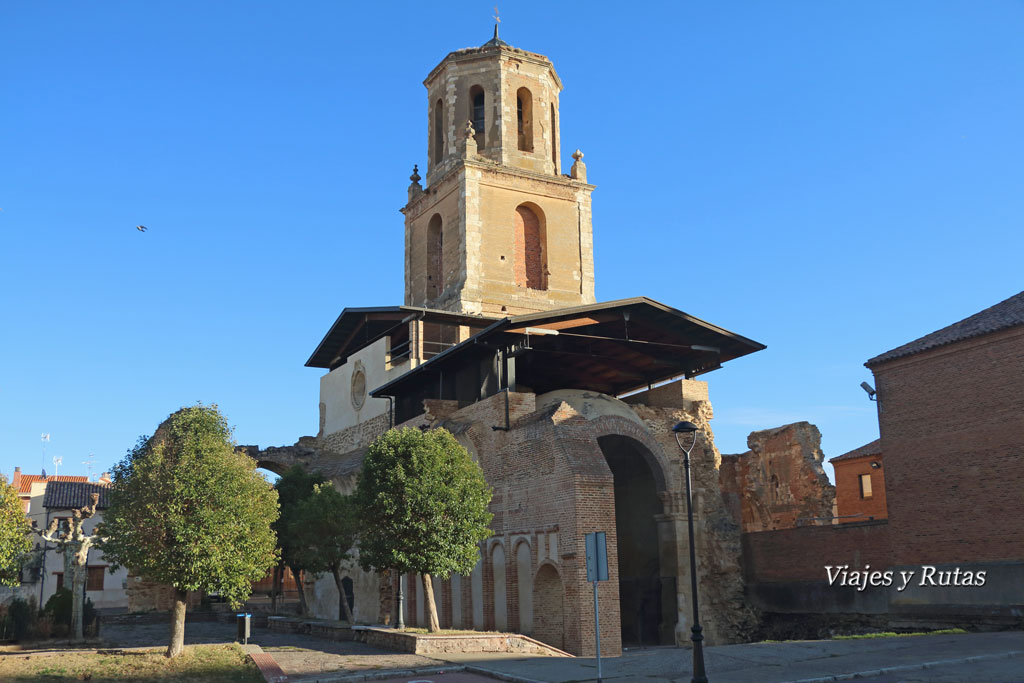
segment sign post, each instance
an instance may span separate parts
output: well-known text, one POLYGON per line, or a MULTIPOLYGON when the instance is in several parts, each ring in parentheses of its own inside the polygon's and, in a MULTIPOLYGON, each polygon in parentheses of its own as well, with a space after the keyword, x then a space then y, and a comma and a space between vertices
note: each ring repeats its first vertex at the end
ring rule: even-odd
POLYGON ((608 570, 605 532, 596 532, 585 535, 586 547, 586 558, 587 580, 593 582, 597 673, 597 682, 602 683, 602 677, 598 599, 598 582, 608 580, 608 570))

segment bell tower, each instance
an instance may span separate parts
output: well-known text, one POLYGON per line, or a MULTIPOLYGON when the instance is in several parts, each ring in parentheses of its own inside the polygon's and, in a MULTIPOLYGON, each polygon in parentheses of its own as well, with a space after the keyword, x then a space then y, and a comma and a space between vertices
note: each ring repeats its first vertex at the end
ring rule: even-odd
POLYGON ((405 304, 497 317, 586 304, 595 302, 591 216, 591 186, 586 181, 586 170, 578 149, 569 175, 560 174, 559 98, 563 86, 548 57, 512 47, 498 38, 496 26, 494 38, 478 48, 463 49, 448 54, 426 77, 428 113, 428 157, 425 188, 416 168, 412 174, 405 214, 405 304))

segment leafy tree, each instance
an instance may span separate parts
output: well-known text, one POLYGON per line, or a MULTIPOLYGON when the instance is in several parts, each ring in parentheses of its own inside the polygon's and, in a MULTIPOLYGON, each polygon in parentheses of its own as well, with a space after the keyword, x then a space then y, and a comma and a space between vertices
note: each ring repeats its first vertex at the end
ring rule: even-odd
POLYGON ((309 473, 300 465, 296 464, 280 476, 274 487, 278 493, 280 508, 280 516, 273 526, 279 542, 282 564, 290 569, 297 582, 301 609, 303 615, 307 614, 307 605, 302 584, 302 571, 309 569, 301 562, 300 553, 301 547, 293 534, 286 531, 293 526, 296 510, 303 501, 313 495, 314 488, 325 481, 320 473, 309 473))
POLYGON ((17 491, 4 476, 0 474, 0 585, 17 586, 19 582, 20 563, 22 556, 31 549, 30 527, 17 491))
POLYGON ((305 499, 298 505, 287 531, 297 549, 296 556, 299 563, 311 572, 318 574, 329 571, 333 577, 339 593, 339 619, 353 624, 353 616, 343 587, 341 572, 344 563, 350 559, 350 553, 357 539, 358 524, 355 507, 350 497, 339 493, 329 481, 315 486, 313 494, 305 499))
POLYGON ((188 591, 218 592, 236 608, 250 595, 252 583, 263 577, 277 563, 276 538, 271 526, 278 516, 277 492, 256 470, 256 462, 233 448, 230 429, 216 406, 197 405, 180 409, 168 417, 150 438, 143 437, 114 470, 110 504, 101 529, 103 554, 115 566, 126 566, 143 579, 172 586, 174 593, 170 643, 165 656, 174 657, 183 651, 185 602, 188 591))
POLYGON ((488 508, 492 493, 479 467, 449 432, 443 429, 424 431, 408 428, 400 430, 389 430, 370 445, 360 473, 355 495, 360 521, 369 532, 361 536, 359 548, 362 567, 392 568, 400 572, 414 572, 422 575, 428 615, 428 630, 432 632, 439 629, 432 587, 433 575, 446 579, 453 573, 468 574, 478 561, 478 543, 491 535, 488 525, 492 518, 488 508))

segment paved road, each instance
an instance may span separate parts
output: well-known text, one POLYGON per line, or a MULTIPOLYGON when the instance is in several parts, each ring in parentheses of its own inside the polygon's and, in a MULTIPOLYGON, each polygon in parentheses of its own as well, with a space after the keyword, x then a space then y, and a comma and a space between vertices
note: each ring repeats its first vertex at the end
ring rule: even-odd
MULTIPOLYGON (((961 682, 1024 683, 1024 632, 992 633, 826 641, 808 641, 719 646, 706 648, 707 677, 714 683, 760 683, 857 679, 882 683, 956 683, 961 682)), ((398 670, 409 672, 385 679, 391 683, 426 681, 433 683, 482 683, 480 673, 509 680, 549 683, 596 681, 596 660, 592 658, 563 658, 481 653, 444 655, 445 661, 373 648, 359 643, 349 643, 255 629, 251 641, 270 653, 293 682, 326 681, 398 670), (438 672, 453 664, 471 667, 467 673, 438 672)), ((692 669, 689 649, 652 648, 629 651, 621 657, 603 659, 603 679, 616 683, 671 683, 689 681, 692 669)), ((166 644, 167 625, 145 626, 111 626, 104 629, 103 638, 120 647, 152 647, 166 644)), ((186 624, 187 644, 233 642, 234 624, 186 624)))
MULTIPOLYGON (((825 641, 809 641, 719 646, 706 648, 705 658, 709 681, 735 683, 763 683, 793 681, 840 680, 856 677, 861 680, 874 675, 878 681, 923 681, 942 680, 946 683, 962 680, 1024 682, 1024 632, 825 641), (951 663, 921 671, 920 665, 935 662, 951 663), (897 673, 879 674, 895 667, 897 673)), ((448 660, 500 675, 521 680, 555 683, 596 680, 596 660, 592 658, 526 658, 508 655, 445 655, 448 660)), ((689 680, 692 670, 690 651, 676 648, 653 648, 628 652, 622 657, 603 659, 603 679, 617 683, 664 683, 689 680)))

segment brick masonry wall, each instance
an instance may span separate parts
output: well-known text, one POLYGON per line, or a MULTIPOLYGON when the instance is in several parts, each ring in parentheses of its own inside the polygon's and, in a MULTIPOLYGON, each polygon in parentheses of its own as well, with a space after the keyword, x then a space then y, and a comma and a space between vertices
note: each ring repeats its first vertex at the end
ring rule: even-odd
POLYGON ((883 521, 875 522, 809 527, 746 533, 742 535, 744 573, 748 583, 811 581, 826 580, 825 566, 848 564, 853 569, 863 569, 866 564, 883 571, 890 566, 892 553, 889 525, 883 521))
POLYGON ((878 392, 880 433, 885 462, 888 511, 896 564, 1014 560, 1024 559, 1024 527, 1021 523, 1024 481, 1024 327, 1019 327, 882 364, 873 368, 878 392))
POLYGON ((873 462, 882 463, 882 455, 876 454, 859 458, 839 460, 832 463, 835 469, 837 514, 841 523, 846 523, 887 518, 885 475, 884 467, 875 468, 871 466, 873 462), (861 492, 860 475, 870 474, 872 494, 870 498, 863 498, 861 492), (861 515, 853 518, 852 515, 861 515))

